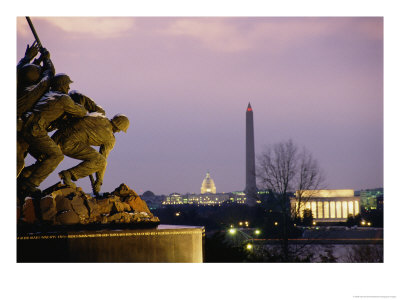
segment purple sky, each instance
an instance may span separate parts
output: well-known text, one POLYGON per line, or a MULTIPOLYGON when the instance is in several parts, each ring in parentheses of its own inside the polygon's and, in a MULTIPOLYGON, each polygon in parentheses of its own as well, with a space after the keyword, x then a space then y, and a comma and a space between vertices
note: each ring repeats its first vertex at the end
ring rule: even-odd
MULTIPOLYGON (((33 17, 32 20, 43 44, 50 52, 57 71, 69 74, 74 82, 71 87, 89 96, 105 109, 109 118, 118 113, 125 113, 132 122, 127 134, 116 133, 116 146, 110 155, 102 191, 111 191, 123 181, 139 193, 150 190, 157 194, 200 192, 201 183, 208 169, 219 193, 245 189, 245 113, 249 100, 254 110, 256 155, 260 153, 265 146, 292 138, 298 145, 307 147, 325 170, 327 188, 352 189, 383 187, 383 18, 277 18, 209 18, 121 18, 43 18, 33 17)), ((23 56, 27 43, 32 43, 33 37, 24 18, 17 18, 17 61, 23 56)), ((40 187, 44 188, 58 181, 58 172, 80 162, 66 158, 40 187)), ((89 179, 80 179, 77 184, 90 192, 89 179)))

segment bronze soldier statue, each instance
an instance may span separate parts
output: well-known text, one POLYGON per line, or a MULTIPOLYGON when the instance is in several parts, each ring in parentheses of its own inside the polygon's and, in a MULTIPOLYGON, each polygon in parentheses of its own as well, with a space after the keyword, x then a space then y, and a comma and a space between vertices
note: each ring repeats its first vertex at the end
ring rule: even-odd
POLYGON ((67 93, 70 88, 69 86, 72 82, 68 75, 60 73, 54 76, 51 85, 50 91, 43 96, 34 106, 31 113, 28 113, 22 132, 24 140, 28 142, 29 146, 29 153, 38 160, 35 164, 24 169, 20 176, 18 190, 24 195, 35 192, 40 184, 58 165, 62 161, 64 156, 61 151, 58 145, 48 136, 48 132, 57 129, 54 124, 66 114, 82 118, 88 111, 82 106, 74 102, 67 93))
POLYGON ((20 131, 21 131, 24 122, 23 117, 24 113, 30 111, 35 103, 49 90, 50 83, 55 73, 54 67, 50 59, 50 53, 44 48, 40 49, 42 53, 39 59, 32 64, 29 62, 38 54, 38 49, 35 42, 31 47, 27 46, 24 58, 21 59, 17 66, 17 178, 24 167, 24 161, 29 145, 24 139, 20 131), (39 66, 41 62, 43 62, 43 67, 39 66))
MULTIPOLYGON (((105 112, 103 108, 95 103, 92 99, 75 90, 71 90, 68 94, 74 102, 82 106, 86 109, 88 113, 98 113, 105 116, 105 112)), ((72 126, 76 119, 81 117, 74 116, 69 114, 64 114, 62 117, 52 122, 51 127, 48 131, 52 131, 56 129, 61 129, 66 128, 72 126)))
POLYGON ((107 158, 110 152, 113 148, 115 144, 115 138, 114 133, 121 131, 126 132, 129 126, 129 121, 127 117, 120 114, 116 115, 110 120, 99 114, 90 114, 82 118, 76 119, 72 126, 62 128, 55 133, 52 137, 60 147, 63 154, 69 157, 82 160, 80 164, 70 169, 61 171, 59 175, 64 184, 74 187, 76 185, 72 182, 90 175, 96 172, 96 179, 93 188, 93 193, 99 194, 107 164, 107 158), (100 146, 99 152, 90 146, 100 146))
POLYGON ((35 103, 43 94, 49 90, 51 80, 55 73, 54 66, 50 58, 50 53, 43 47, 42 50, 41 55, 37 61, 33 63, 21 64, 28 59, 26 57, 31 57, 32 47, 27 49, 28 55, 27 53, 23 59, 21 59, 17 67, 17 117, 21 117, 23 114, 31 109, 35 103), (44 65, 40 66, 41 61, 44 65))

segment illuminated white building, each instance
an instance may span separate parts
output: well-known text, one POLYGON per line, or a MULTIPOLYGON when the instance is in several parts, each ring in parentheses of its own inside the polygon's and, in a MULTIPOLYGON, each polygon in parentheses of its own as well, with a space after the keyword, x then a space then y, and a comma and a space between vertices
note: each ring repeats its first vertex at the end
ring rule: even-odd
POLYGON ((240 204, 247 204, 247 197, 245 193, 240 191, 236 192, 234 192, 230 193, 229 201, 240 204))
POLYGON ((210 174, 211 173, 207 172, 206 176, 203 181, 201 187, 201 194, 211 193, 212 194, 216 194, 216 187, 214 182, 212 178, 211 179, 210 174))
POLYGON ((182 197, 179 193, 173 193, 169 195, 168 195, 162 203, 163 204, 173 205, 184 204, 182 197))
MULTIPOLYGON (((360 197, 354 197, 354 190, 346 189, 341 189, 339 190, 311 190, 303 191, 303 198, 307 199, 304 204, 302 200, 299 210, 299 203, 295 197, 291 198, 290 201, 292 212, 296 212, 299 211, 301 217, 303 217, 305 209, 311 210, 314 220, 321 222, 342 222, 346 221, 349 215, 354 216, 360 214, 360 197)), ((298 190, 295 194, 299 194, 298 190)))
POLYGON ((201 194, 185 194, 173 193, 165 197, 165 200, 161 203, 164 205, 178 205, 182 204, 201 205, 220 205, 224 202, 228 201, 240 204, 246 204, 246 195, 244 192, 220 193, 216 193, 216 188, 215 184, 213 180, 210 176, 210 174, 208 171, 203 181, 201 187, 201 194))
POLYGON ((168 195, 162 203, 164 205, 177 205, 181 204, 202 205, 219 205, 224 202, 230 200, 231 194, 229 193, 225 193, 213 194, 209 193, 205 194, 186 194, 182 195, 175 193, 168 195))

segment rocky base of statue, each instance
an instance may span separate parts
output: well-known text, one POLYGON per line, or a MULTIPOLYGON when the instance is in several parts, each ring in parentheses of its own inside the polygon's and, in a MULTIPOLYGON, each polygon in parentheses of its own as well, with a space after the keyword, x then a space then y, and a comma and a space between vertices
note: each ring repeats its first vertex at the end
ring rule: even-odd
POLYGON ((66 227, 70 229, 71 227, 97 228, 113 228, 117 227, 140 228, 147 228, 156 227, 161 221, 151 213, 145 201, 140 198, 135 191, 129 188, 126 184, 122 184, 111 193, 105 193, 101 196, 93 197, 91 195, 84 193, 81 187, 73 188, 59 183, 41 192, 41 196, 36 198, 26 197, 23 204, 22 209, 18 208, 18 229, 39 227, 43 228, 66 227))

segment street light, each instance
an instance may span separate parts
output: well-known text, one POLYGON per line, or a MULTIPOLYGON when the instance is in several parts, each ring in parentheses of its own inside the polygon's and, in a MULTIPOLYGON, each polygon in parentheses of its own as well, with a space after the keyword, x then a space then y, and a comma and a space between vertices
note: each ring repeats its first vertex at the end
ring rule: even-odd
POLYGON ((247 250, 252 250, 253 246, 252 244, 247 244, 246 247, 247 250))
POLYGON ((277 226, 278 224, 278 222, 274 222, 274 225, 277 226))
POLYGON ((256 229, 254 233, 257 235, 258 235, 262 232, 261 231, 257 229, 257 231, 256 229))
POLYGON ((235 228, 231 228, 230 230, 229 228, 229 232, 232 236, 233 235, 236 233, 236 229, 235 228))

